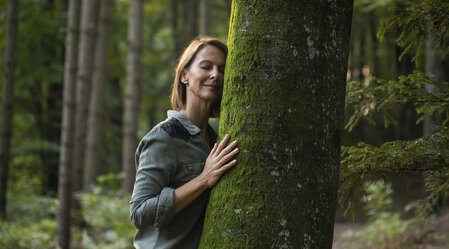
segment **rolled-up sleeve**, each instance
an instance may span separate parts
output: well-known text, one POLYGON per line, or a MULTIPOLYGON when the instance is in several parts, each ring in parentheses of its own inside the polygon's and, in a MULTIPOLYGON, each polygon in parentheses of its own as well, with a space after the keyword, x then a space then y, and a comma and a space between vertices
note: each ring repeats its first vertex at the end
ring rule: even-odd
POLYGON ((143 138, 136 151, 136 178, 130 203, 131 219, 132 223, 139 229, 151 225, 158 227, 170 223, 174 215, 174 189, 169 186, 170 178, 174 173, 176 169, 176 153, 170 137, 161 129, 156 129, 143 138))

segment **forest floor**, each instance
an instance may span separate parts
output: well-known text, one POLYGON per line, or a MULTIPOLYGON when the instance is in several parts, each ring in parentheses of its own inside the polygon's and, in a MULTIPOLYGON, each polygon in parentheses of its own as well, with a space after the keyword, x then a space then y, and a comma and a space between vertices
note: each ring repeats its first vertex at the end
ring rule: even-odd
POLYGON ((368 227, 368 224, 340 223, 336 223, 334 229, 334 238, 333 249, 413 249, 449 249, 449 211, 446 214, 436 220, 430 221, 418 227, 415 226, 407 229, 392 240, 387 238, 385 233, 385 239, 383 239, 374 245, 369 246, 365 240, 358 236, 359 232, 368 227))

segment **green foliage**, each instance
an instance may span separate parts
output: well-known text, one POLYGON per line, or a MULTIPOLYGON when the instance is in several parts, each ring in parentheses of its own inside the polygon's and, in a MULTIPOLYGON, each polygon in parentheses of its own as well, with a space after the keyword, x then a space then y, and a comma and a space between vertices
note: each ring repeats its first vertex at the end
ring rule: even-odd
POLYGON ((361 239, 364 243, 365 247, 372 248, 404 248, 400 245, 406 243, 405 239, 403 235, 406 230, 410 225, 410 221, 405 221, 400 218, 399 214, 395 213, 384 213, 384 216, 375 220, 370 224, 362 230, 355 233, 353 237, 361 239))
POLYGON ((124 173, 123 172, 119 173, 115 173, 111 172, 103 175, 100 175, 97 179, 97 183, 99 188, 96 189, 97 192, 109 192, 116 195, 117 189, 120 189, 121 183, 124 177, 124 173))
POLYGON ((396 121, 395 113, 399 104, 406 104, 410 103, 414 105, 419 116, 418 122, 435 115, 446 117, 442 125, 445 126, 449 121, 449 83, 432 80, 429 76, 420 71, 416 71, 411 74, 406 76, 400 76, 397 81, 388 81, 380 79, 375 79, 367 85, 361 82, 355 81, 348 82, 347 87, 346 107, 351 114, 345 128, 351 131, 363 118, 370 123, 375 125, 375 119, 376 115, 381 115, 384 121, 384 125, 387 126, 396 121), (432 91, 428 91, 427 88, 430 84, 436 88, 432 91))
POLYGON ((401 220, 397 213, 392 213, 392 194, 393 192, 390 184, 378 181, 367 186, 366 190, 367 192, 364 198, 365 204, 364 208, 366 209, 368 215, 373 222, 363 229, 355 234, 355 236, 360 238, 365 242, 366 246, 378 248, 398 248, 400 244, 404 242, 402 235, 409 225, 409 221, 401 220))
MULTIPOLYGON (((434 134, 410 141, 398 141, 386 142, 382 146, 377 147, 364 143, 359 143, 353 146, 342 148, 340 200, 352 207, 350 197, 354 189, 374 179, 383 179, 386 174, 391 172, 418 171, 424 172, 427 195, 424 199, 410 205, 407 209, 414 209, 416 217, 414 221, 422 221, 431 215, 438 214, 439 201, 443 198, 447 198, 449 191, 449 131, 447 127, 449 120, 449 83, 434 80, 431 76, 419 71, 389 81, 375 78, 364 82, 352 81, 347 84, 347 90, 346 109, 348 114, 348 121, 345 128, 351 131, 363 120, 373 125, 381 118, 385 126, 398 124, 398 110, 400 106, 412 104, 418 116, 417 123, 435 116, 443 119, 438 131, 434 134)), ((435 46, 433 50, 434 54, 445 58, 449 50, 449 2, 442 0, 426 0, 418 2, 408 2, 406 8, 393 8, 392 15, 383 25, 378 34, 379 39, 383 39, 389 34, 398 34, 396 41, 403 49, 401 57, 406 53, 415 50, 414 62, 418 65, 424 50, 424 46, 429 39, 433 39, 435 46)), ((376 219, 373 225, 381 230, 387 230, 383 225, 383 219, 376 219)), ((388 222, 393 223, 398 222, 398 227, 401 228, 399 217, 388 215, 388 222)), ((367 234, 375 234, 375 231, 367 230, 367 234)), ((392 247, 398 246, 394 243, 392 247)))
MULTIPOLYGON (((340 198, 341 202, 351 205, 350 197, 354 190, 370 179, 375 179, 384 178, 385 174, 392 172, 411 171, 428 171, 446 168, 446 172, 449 166, 449 131, 446 127, 440 131, 432 135, 411 141, 396 141, 385 143, 381 147, 377 147, 364 143, 360 143, 354 146, 342 148, 341 157, 340 198)), ((441 182, 437 182, 432 189, 437 190, 441 182)))
POLYGON ((0 222, 0 248, 10 249, 47 248, 49 249, 56 248, 56 224, 54 218, 56 214, 57 201, 55 198, 39 195, 42 183, 42 178, 40 174, 33 174, 32 170, 40 167, 40 160, 36 155, 31 154, 24 156, 14 158, 11 163, 11 171, 8 195, 8 204, 7 208, 8 220, 5 222, 0 222))
POLYGON ((48 249, 52 249, 57 247, 56 242, 56 229, 57 231, 55 220, 46 218, 48 219, 42 219, 36 222, 22 222, 0 223, 0 247, 7 249, 27 249, 31 248, 48 249))
MULTIPOLYGON (((15 179, 9 192, 10 196, 8 207, 8 221, 0 223, 0 248, 11 249, 26 249, 30 248, 49 249, 56 249, 57 233, 56 218, 57 202, 55 198, 42 196, 37 193, 40 188, 40 175, 19 174, 15 179)), ((135 230, 129 220, 129 196, 123 195, 119 190, 119 182, 122 176, 118 174, 109 174, 99 177, 100 186, 95 188, 90 192, 78 194, 82 205, 82 216, 87 226, 81 229, 76 227, 72 228, 72 242, 76 248, 80 246, 91 249, 121 249, 132 248, 132 240, 135 230)))
POLYGON ((449 197, 449 170, 445 169, 439 169, 441 170, 429 171, 424 173, 427 196, 423 199, 417 201, 407 206, 407 209, 416 211, 415 220, 419 223, 423 223, 430 218, 435 218, 441 214, 439 208, 440 202, 445 198, 449 197))
POLYGON ((392 212, 392 195, 393 191, 390 184, 389 184, 384 181, 376 181, 374 182, 367 182, 365 190, 366 192, 363 198, 364 208, 371 222, 365 227, 358 231, 345 234, 343 239, 349 243, 343 248, 352 248, 356 249, 367 248, 374 248, 378 249, 387 248, 404 248, 406 241, 405 231, 410 228, 413 224, 411 220, 402 220, 398 214, 392 212))
POLYGON ((83 218, 87 224, 87 228, 82 231, 82 243, 84 248, 101 249, 121 249, 132 248, 132 241, 135 231, 135 229, 130 222, 129 215, 129 203, 128 205, 129 196, 123 194, 117 188, 109 188, 114 185, 123 177, 119 174, 107 174, 109 175, 99 177, 101 183, 103 187, 95 187, 91 192, 83 193, 79 195, 81 201, 83 218))
POLYGON ((40 158, 35 154, 29 154, 13 158, 11 162, 11 168, 9 180, 8 203, 7 209, 8 219, 15 222, 23 221, 30 222, 37 222, 42 219, 54 217, 57 203, 55 198, 39 195, 42 188, 42 174, 36 173, 36 169, 42 169, 40 158))
POLYGON ((391 196, 393 192, 390 184, 382 181, 379 181, 371 184, 367 184, 365 197, 364 195, 363 200, 365 203, 364 207, 368 216, 371 220, 375 220, 381 218, 388 217, 389 213, 392 206, 392 200, 391 196))
POLYGON ((409 2, 406 8, 397 7, 392 9, 394 15, 387 21, 383 25, 379 31, 378 36, 380 40, 384 39, 386 33, 394 33, 399 29, 402 31, 396 40, 399 46, 404 48, 400 58, 414 47, 417 53, 414 58, 415 62, 419 61, 428 38, 432 37, 436 45, 434 49, 435 53, 445 57, 449 51, 449 2, 442 0, 424 0, 417 3, 409 2))

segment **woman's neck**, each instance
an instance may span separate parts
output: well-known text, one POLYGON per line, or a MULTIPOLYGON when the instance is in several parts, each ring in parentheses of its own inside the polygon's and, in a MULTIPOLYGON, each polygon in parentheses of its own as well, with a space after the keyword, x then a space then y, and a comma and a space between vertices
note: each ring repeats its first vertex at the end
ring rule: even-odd
POLYGON ((208 104, 202 104, 189 105, 188 102, 184 109, 183 108, 180 112, 185 116, 194 124, 199 128, 200 128, 202 132, 205 132, 208 124, 208 121, 210 113, 210 105, 208 104))

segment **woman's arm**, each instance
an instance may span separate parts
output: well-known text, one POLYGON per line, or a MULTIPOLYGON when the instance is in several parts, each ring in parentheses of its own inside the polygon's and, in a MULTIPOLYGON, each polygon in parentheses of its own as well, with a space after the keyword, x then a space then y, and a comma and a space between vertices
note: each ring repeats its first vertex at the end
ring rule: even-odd
POLYGON ((132 223, 139 229, 152 224, 156 226, 161 226, 170 222, 174 215, 174 188, 168 187, 171 176, 175 174, 177 163, 177 157, 170 137, 161 129, 156 129, 146 136, 141 142, 138 147, 136 155, 137 170, 136 175, 136 179, 130 203, 131 219, 132 223))
POLYGON ((231 159, 235 157, 239 150, 237 147, 237 141, 234 141, 227 146, 226 145, 230 137, 227 134, 219 144, 215 144, 208 157, 206 160, 204 168, 200 175, 174 190, 174 213, 177 214, 201 195, 206 190, 214 186, 219 180, 223 174, 236 165, 237 161, 231 159))

